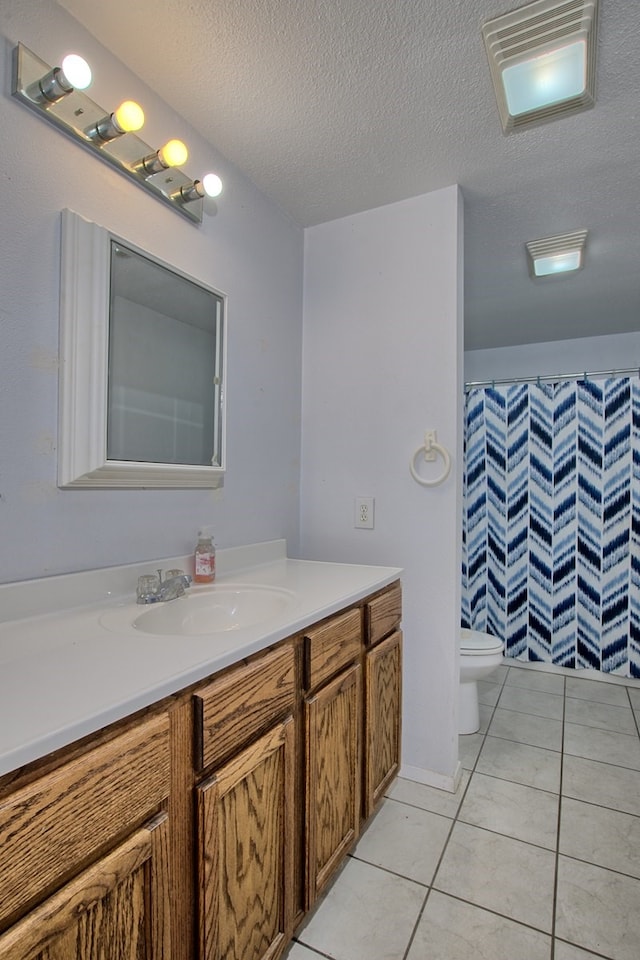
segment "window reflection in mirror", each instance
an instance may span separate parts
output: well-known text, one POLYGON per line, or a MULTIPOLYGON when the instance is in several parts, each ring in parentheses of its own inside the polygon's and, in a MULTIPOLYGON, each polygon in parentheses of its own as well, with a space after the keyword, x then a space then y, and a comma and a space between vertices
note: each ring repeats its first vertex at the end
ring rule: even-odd
POLYGON ((221 406, 223 298, 212 290, 202 286, 111 238, 107 402, 107 460, 218 466, 221 458, 221 406))

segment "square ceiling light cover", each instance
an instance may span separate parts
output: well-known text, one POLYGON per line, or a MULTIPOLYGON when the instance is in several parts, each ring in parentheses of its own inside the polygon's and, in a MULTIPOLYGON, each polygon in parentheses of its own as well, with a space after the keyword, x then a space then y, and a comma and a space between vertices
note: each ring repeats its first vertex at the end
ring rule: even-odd
POLYGON ((482 30, 504 133, 510 133, 522 127, 540 123, 591 107, 595 101, 595 82, 598 0, 536 0, 530 4, 485 23, 482 30))
POLYGON ((584 253, 588 230, 581 230, 569 234, 556 236, 529 242, 525 244, 528 256, 529 268, 530 275, 534 278, 557 275, 578 270, 584 266, 584 253))

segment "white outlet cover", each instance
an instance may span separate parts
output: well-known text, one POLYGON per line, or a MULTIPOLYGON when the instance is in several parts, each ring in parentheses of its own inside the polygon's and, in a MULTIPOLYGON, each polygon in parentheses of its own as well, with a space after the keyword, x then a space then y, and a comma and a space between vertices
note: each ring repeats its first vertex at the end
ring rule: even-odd
POLYGON ((371 497, 364 497, 360 496, 355 498, 354 505, 354 526, 359 529, 374 529, 374 520, 375 498, 371 497))

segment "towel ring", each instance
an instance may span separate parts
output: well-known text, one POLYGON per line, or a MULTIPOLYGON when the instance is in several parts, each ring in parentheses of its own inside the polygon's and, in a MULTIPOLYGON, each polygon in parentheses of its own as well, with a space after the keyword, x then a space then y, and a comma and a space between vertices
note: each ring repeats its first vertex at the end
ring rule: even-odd
POLYGON ((415 451, 410 463, 410 472, 414 480, 420 484, 429 487, 438 485, 445 481, 450 473, 451 463, 451 459, 447 449, 426 435, 424 444, 415 451), (417 471, 417 460, 420 455, 424 453, 425 459, 434 459, 427 456, 433 451, 440 455, 444 462, 444 470, 440 476, 433 480, 429 480, 421 477, 417 471))

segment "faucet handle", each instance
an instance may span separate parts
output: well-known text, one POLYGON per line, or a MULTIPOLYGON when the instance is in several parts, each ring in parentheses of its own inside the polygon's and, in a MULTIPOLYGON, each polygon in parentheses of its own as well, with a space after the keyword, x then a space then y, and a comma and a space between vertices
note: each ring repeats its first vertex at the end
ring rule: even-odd
POLYGON ((181 580, 184 588, 188 588, 192 582, 192 576, 185 573, 185 571, 181 569, 173 569, 166 572, 165 577, 165 581, 172 579, 177 579, 181 580))
POLYGON ((157 601, 161 583, 157 575, 143 575, 138 577, 137 592, 137 599, 138 603, 148 603, 157 601))

